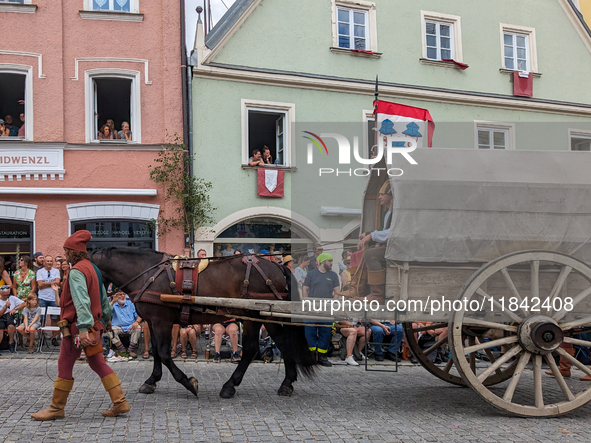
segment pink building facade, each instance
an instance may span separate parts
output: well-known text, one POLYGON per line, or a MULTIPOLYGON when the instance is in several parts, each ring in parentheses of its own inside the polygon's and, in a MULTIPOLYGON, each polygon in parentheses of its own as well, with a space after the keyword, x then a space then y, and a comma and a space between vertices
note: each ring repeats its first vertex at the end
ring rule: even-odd
POLYGON ((61 254, 64 239, 76 230, 87 229, 93 233, 92 248, 117 245, 143 246, 173 253, 183 253, 184 237, 183 232, 172 232, 160 237, 149 221, 177 209, 164 201, 164 189, 149 179, 149 166, 154 164, 159 151, 176 134, 183 135, 180 3, 175 0, 0 0, 0 20, 5 31, 0 46, 0 114, 7 136, 0 136, 0 256, 13 258, 17 250, 22 254, 31 254, 37 251, 52 255, 61 254), (130 127, 120 138, 104 137, 107 120, 112 120, 116 131, 130 127))

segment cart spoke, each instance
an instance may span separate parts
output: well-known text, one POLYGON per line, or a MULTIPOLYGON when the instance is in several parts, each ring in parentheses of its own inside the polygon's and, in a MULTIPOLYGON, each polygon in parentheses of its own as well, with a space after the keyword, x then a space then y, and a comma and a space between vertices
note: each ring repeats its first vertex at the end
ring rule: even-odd
POLYGON ((446 365, 443 370, 445 373, 449 373, 453 364, 453 360, 451 357, 446 364, 446 365))
POLYGON ((519 315, 515 314, 512 310, 503 309, 503 306, 496 300, 491 296, 486 293, 485 291, 480 288, 478 288, 475 292, 485 298, 485 300, 491 300, 492 298, 493 303, 498 311, 503 312, 513 319, 515 321, 518 323, 521 323, 522 319, 519 315))
POLYGON ((543 395, 542 384, 542 372, 541 368, 542 362, 542 355, 535 355, 533 363, 534 381, 535 406, 540 409, 544 407, 543 395))
POLYGON ((591 347, 591 341, 582 340, 578 339, 575 339, 571 337, 564 337, 564 342, 582 346, 587 347, 591 347))
POLYGON ((439 348, 444 344, 448 342, 448 338, 447 336, 442 339, 438 341, 433 345, 424 351, 423 350, 424 355, 428 356, 429 355, 433 352, 439 348))
POLYGON ((591 325, 591 316, 576 320, 560 325, 561 329, 564 331, 579 327, 581 327, 585 325, 591 325))
POLYGON ((521 346, 517 345, 507 352, 492 364, 484 371, 479 375, 478 374, 478 379, 482 382, 484 382, 488 376, 492 374, 496 370, 503 364, 521 352, 521 346))
POLYGON ((497 347, 508 344, 515 343, 519 340, 517 336, 509 336, 511 337, 506 337, 499 339, 494 340, 483 343, 472 345, 464 349, 464 352, 472 354, 474 352, 478 350, 488 348, 497 347))
MULTIPOLYGON (((516 326, 493 322, 482 320, 475 318, 464 318, 463 323, 469 326, 471 325, 487 327, 487 328, 503 330, 516 333, 519 328, 516 326)), ((591 321, 591 316, 590 319, 591 321)))
POLYGON ((571 401, 575 400, 575 397, 568 387, 553 358, 551 354, 548 354, 544 356, 557 382, 564 394, 567 400, 571 401))
POLYGON ((564 309, 556 312, 552 317, 553 319, 558 320, 562 319, 567 313, 572 312, 572 311, 577 305, 579 303, 585 299, 585 298, 591 294, 591 286, 582 291, 573 298, 572 309, 569 311, 564 310, 564 309))
MULTIPOLYGON (((567 278, 572 270, 572 267, 568 266, 563 266, 552 290, 549 296, 549 306, 552 307, 554 298, 559 297, 559 295, 567 278)), ((548 308, 548 314, 552 313, 552 308, 548 308)))
POLYGON ((528 314, 527 310, 526 310, 520 307, 523 305, 521 296, 520 295, 512 280, 508 271, 507 268, 502 268, 501 272, 510 291, 512 295, 518 299, 518 305, 523 313, 523 314, 527 316, 528 314))
MULTIPOLYGON (((476 357, 475 352, 470 352, 469 359, 470 366, 471 370, 475 375, 476 372, 476 357)), ((476 341, 475 337, 470 337, 469 340, 470 345, 474 346, 476 341)))
POLYGON ((564 357, 571 363, 586 374, 587 375, 591 376, 591 369, 586 366, 582 363, 578 361, 575 357, 567 353, 564 349, 558 347, 557 351, 560 355, 564 357))
POLYGON ((539 260, 534 260, 531 264, 531 296, 539 298, 539 260))
POLYGON ((524 352, 521 356, 512 377, 511 381, 508 386, 503 397, 504 401, 511 402, 517 385, 525 367, 529 361, 531 356, 530 352, 524 352))

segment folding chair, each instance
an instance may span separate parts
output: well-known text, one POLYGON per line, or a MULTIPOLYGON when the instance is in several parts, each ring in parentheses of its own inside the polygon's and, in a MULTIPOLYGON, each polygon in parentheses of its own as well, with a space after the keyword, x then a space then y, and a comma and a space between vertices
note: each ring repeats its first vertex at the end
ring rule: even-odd
POLYGON ((45 332, 53 332, 60 331, 60 328, 57 326, 47 326, 47 318, 51 315, 55 315, 59 316, 61 313, 61 308, 57 307, 50 307, 52 306, 46 308, 46 314, 42 323, 42 327, 40 329, 39 327, 40 335, 38 352, 43 353, 42 349, 44 341, 46 341, 45 336, 45 332))

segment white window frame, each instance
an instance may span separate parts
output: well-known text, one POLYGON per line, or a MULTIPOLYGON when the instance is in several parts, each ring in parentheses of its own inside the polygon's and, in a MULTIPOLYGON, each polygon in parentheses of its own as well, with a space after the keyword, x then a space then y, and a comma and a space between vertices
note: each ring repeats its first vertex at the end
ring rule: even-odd
POLYGON ((589 139, 591 142, 591 130, 573 129, 568 128, 568 151, 572 150, 571 147, 571 139, 574 137, 578 138, 589 139))
MULTIPOLYGON (((33 67, 29 65, 9 64, 0 63, 0 73, 25 75, 25 98, 24 96, 25 104, 24 110, 25 118, 25 132, 24 141, 33 141, 33 92, 33 67)), ((10 141, 14 141, 16 137, 3 137, 2 140, 10 141)), ((18 115, 13 117, 13 121, 20 121, 20 117, 18 115)))
POLYGON ((242 165, 247 165, 250 154, 248 143, 248 111, 251 110, 275 113, 285 113, 283 140, 284 142, 284 163, 283 167, 295 167, 295 144, 294 135, 292 129, 295 123, 295 103, 286 103, 243 98, 241 101, 241 133, 242 139, 241 143, 242 157, 242 165))
POLYGON ((376 6, 374 2, 359 0, 355 1, 351 0, 331 0, 332 20, 332 36, 333 38, 332 47, 346 51, 354 49, 356 48, 339 48, 338 17, 338 8, 342 8, 351 10, 355 10, 366 13, 366 50, 376 53, 378 52, 377 35, 377 21, 376 6))
POLYGON ((519 34, 527 37, 528 72, 538 72, 537 48, 536 41, 536 33, 535 28, 508 24, 500 23, 501 63, 502 68, 511 71, 518 69, 513 69, 507 68, 505 64, 504 39, 504 33, 513 34, 519 34))
MULTIPOLYGON (((503 131, 507 134, 506 137, 506 143, 505 150, 513 150, 516 148, 515 135, 515 123, 506 123, 483 121, 474 121, 474 145, 476 149, 479 149, 478 136, 478 130, 497 131, 503 131)), ((490 149, 493 149, 492 145, 490 149)))
POLYGON ((373 110, 362 110, 363 132, 363 151, 361 154, 365 159, 369 158, 369 155, 371 147, 368 142, 369 137, 368 122, 371 121, 375 121, 375 118, 373 114, 373 110))
MULTIPOLYGON (((451 39, 452 59, 461 63, 463 62, 463 55, 461 29, 461 16, 426 11, 421 10, 421 27, 422 49, 422 58, 426 60, 435 61, 440 61, 442 58, 434 59, 427 59, 426 26, 427 22, 433 22, 453 25, 452 26, 451 39)), ((438 48, 440 45, 440 41, 437 42, 438 48)), ((438 57, 440 57, 440 52, 438 49, 438 57)))
POLYGON ((18 2, 18 0, 0 0, 0 3, 3 4, 32 4, 32 0, 24 0, 23 3, 18 2))
POLYGON ((93 80, 99 78, 121 78, 131 80, 130 113, 131 117, 129 121, 133 138, 132 142, 126 143, 141 143, 141 109, 140 72, 131 70, 121 69, 101 68, 103 69, 94 69, 85 71, 85 137, 86 143, 99 143, 97 136, 98 128, 94 128, 94 114, 95 112, 93 80))
MULTIPOLYGON (((106 0, 109 4, 109 10, 102 9, 94 10, 93 7, 93 0, 84 0, 84 9, 87 11, 108 12, 127 13, 127 11, 116 11, 114 8, 114 4, 116 0, 106 0)), ((130 9, 129 13, 139 13, 139 0, 130 0, 130 9)))

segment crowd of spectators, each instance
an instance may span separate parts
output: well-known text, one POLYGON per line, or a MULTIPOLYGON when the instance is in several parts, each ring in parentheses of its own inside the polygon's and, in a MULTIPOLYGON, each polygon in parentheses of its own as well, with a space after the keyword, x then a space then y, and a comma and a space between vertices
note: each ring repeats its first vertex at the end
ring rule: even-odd
POLYGON ((101 126, 97 134, 97 140, 121 140, 132 141, 133 138, 129 122, 125 121, 121 122, 121 128, 118 132, 115 128, 115 125, 113 119, 108 119, 105 124, 101 126))

